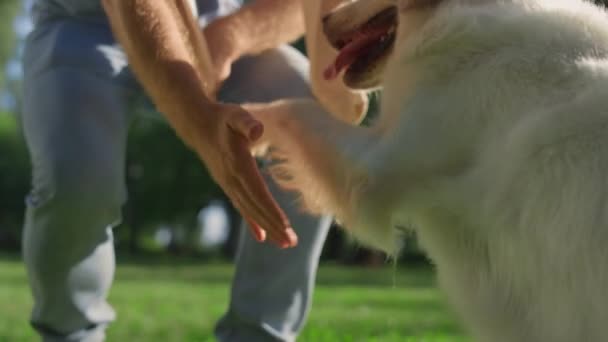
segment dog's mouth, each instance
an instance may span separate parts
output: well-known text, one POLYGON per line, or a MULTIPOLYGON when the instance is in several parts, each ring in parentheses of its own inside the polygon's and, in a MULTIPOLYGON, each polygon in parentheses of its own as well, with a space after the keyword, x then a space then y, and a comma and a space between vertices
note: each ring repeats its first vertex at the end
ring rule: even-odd
POLYGON ((361 78, 384 62, 392 50, 396 36, 398 17, 398 11, 396 7, 390 7, 373 16, 370 20, 350 31, 341 32, 333 35, 326 31, 329 41, 335 48, 339 50, 339 54, 333 63, 326 68, 324 74, 325 80, 331 80, 337 78, 341 72, 345 70, 344 80, 346 84, 355 87, 361 87, 361 78))

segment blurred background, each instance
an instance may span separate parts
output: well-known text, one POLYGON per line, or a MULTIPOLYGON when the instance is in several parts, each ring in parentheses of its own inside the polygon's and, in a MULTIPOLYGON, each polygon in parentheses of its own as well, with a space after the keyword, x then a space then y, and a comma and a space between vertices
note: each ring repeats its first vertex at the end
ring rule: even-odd
MULTIPOLYGON (((194 154, 184 147, 166 124, 139 115, 132 124, 127 159, 127 177, 129 200, 124 209, 124 222, 114 230, 119 265, 110 300, 118 311, 119 319, 109 330, 109 341, 209 341, 213 325, 226 307, 234 257, 240 226, 240 218, 194 154)), ((395 263, 382 254, 359 247, 342 229, 332 229, 324 247, 311 316, 300 341, 467 341, 435 286, 432 267, 418 248, 414 236, 410 236, 403 252, 395 263)), ((21 104, 20 87, 22 75, 21 58, 23 42, 32 26, 28 13, 31 1, 0 0, 0 341, 37 341, 28 323, 31 300, 24 269, 20 259, 21 234, 25 197, 29 189, 30 165, 19 122, 21 104)), ((377 106, 375 100, 370 111, 373 116, 377 106)), ((304 52, 303 42, 295 44, 304 52)))

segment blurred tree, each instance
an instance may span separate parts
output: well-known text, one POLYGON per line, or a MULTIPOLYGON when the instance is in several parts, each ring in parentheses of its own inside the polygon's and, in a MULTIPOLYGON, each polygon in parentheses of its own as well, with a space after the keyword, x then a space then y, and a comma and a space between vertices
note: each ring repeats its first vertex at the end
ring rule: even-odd
POLYGON ((5 69, 4 67, 8 61, 14 54, 15 38, 15 31, 13 25, 14 19, 20 9, 21 2, 18 0, 0 0, 0 79, 0 89, 2 89, 5 81, 4 75, 5 69))
POLYGON ((198 157, 187 148, 183 144, 175 135, 172 129, 162 120, 143 117, 134 123, 129 138, 127 162, 127 181, 129 192, 129 201, 125 209, 125 227, 128 231, 128 236, 123 236, 128 242, 129 249, 134 252, 138 251, 142 233, 149 233, 161 223, 174 227, 178 226, 195 227, 198 211, 214 199, 223 198, 223 193, 210 177, 198 157))
MULTIPOLYGON (((29 164, 27 152, 13 113, 6 113, 0 112, 0 248, 19 249, 21 223, 23 215, 23 201, 24 195, 27 191, 29 182, 29 164)), ((14 19, 21 8, 21 0, 0 0, 0 97, 6 88, 5 67, 7 63, 14 55, 14 50, 16 43, 16 33, 13 26, 14 19)))
POLYGON ((29 187, 30 171, 28 154, 17 124, 12 115, 0 112, 0 248, 11 249, 19 248, 20 235, 24 206, 24 196, 27 192, 29 187))

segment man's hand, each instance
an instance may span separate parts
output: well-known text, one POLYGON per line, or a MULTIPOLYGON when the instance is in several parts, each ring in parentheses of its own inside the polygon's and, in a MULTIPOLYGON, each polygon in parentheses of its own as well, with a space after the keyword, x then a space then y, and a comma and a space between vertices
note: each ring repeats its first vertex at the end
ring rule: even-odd
MULTIPOLYGON (((257 165, 250 152, 250 145, 262 136, 263 126, 240 106, 225 104, 217 104, 208 112, 213 112, 218 120, 217 126, 213 127, 193 146, 205 163, 215 181, 221 186, 248 223, 255 238, 260 242, 268 238, 283 248, 296 246, 297 237, 284 214, 269 192, 258 170, 257 165)), ((245 53, 244 44, 240 44, 239 38, 244 39, 243 33, 236 31, 237 26, 233 23, 231 18, 220 18, 207 25, 203 32, 211 59, 214 66, 215 82, 211 90, 215 93, 220 89, 223 82, 230 76, 232 64, 245 53)), ((205 128, 209 128, 208 122, 204 122, 205 128)))
POLYGON ((185 0, 166 1, 148 0, 101 0, 115 35, 127 53, 133 71, 156 105, 158 110, 165 115, 169 123, 184 142, 196 151, 204 161, 211 174, 227 194, 244 217, 249 221, 255 236, 259 240, 269 239, 282 247, 296 246, 297 239, 284 214, 273 199, 261 178, 255 162, 249 152, 249 144, 262 135, 262 126, 240 107, 215 103, 212 99, 216 80, 213 75, 208 75, 207 50, 204 39, 185 0))
POLYGON ((190 144, 204 161, 213 178, 224 190, 227 195, 249 224, 253 234, 258 241, 263 241, 267 238, 283 248, 294 247, 297 243, 297 236, 290 226, 287 218, 273 198, 259 173, 257 165, 250 152, 250 144, 259 139, 263 133, 263 126, 240 106, 224 104, 216 104, 202 119, 200 133, 190 144))

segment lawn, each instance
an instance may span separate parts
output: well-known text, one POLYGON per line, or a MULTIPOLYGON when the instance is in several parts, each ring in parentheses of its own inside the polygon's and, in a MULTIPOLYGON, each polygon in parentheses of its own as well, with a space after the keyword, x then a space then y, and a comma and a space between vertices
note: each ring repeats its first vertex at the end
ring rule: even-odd
MULTIPOLYGON (((434 285, 432 270, 422 267, 402 267, 395 273, 391 267, 371 269, 342 267, 333 265, 323 265, 319 272, 312 313, 299 341, 324 342, 371 341, 455 341, 468 341, 434 285)), ((125 342, 166 342, 213 341, 210 337, 214 322, 222 313, 225 308, 232 268, 229 264, 201 264, 193 262, 177 262, 168 260, 151 263, 132 262, 121 264, 118 269, 110 300, 118 311, 119 319, 109 330, 107 340, 125 342)), ((31 301, 22 264, 16 258, 2 258, 0 265, 0 342, 37 341, 27 322, 31 301)))

